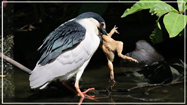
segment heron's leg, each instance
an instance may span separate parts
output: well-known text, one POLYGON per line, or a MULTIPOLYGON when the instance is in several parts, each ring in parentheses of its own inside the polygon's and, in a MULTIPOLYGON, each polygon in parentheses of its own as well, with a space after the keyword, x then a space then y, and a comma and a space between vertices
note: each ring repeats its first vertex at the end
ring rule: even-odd
POLYGON ((85 97, 83 93, 81 91, 79 87, 79 81, 76 81, 75 84, 75 88, 78 93, 78 95, 82 97, 83 99, 85 97))
POLYGON ((62 79, 62 84, 65 86, 71 91, 76 94, 77 94, 77 91, 74 90, 76 89, 74 89, 70 86, 63 80, 62 79))
POLYGON ((88 64, 89 60, 87 60, 81 67, 81 69, 80 67, 76 75, 75 85, 74 85, 77 92, 77 95, 83 97, 83 99, 86 95, 88 97, 92 97, 93 96, 88 96, 88 95, 84 93, 86 93, 90 90, 95 90, 95 88, 91 88, 85 91, 86 92, 81 92, 80 88, 79 87, 79 81, 87 64, 88 64))
POLYGON ((87 94, 86 93, 91 90, 95 90, 95 88, 89 88, 85 91, 81 93, 87 94))
POLYGON ((75 82, 75 89, 74 89, 66 83, 64 80, 62 82, 63 85, 66 86, 69 90, 72 91, 73 93, 78 94, 78 96, 80 96, 84 98, 84 96, 87 96, 87 97, 92 97, 92 96, 89 96, 85 94, 89 91, 91 90, 95 90, 95 88, 89 88, 89 89, 87 89, 86 91, 82 92, 80 91, 80 88, 79 88, 79 82, 77 81, 77 82, 75 82), (76 89, 76 90, 75 90, 76 89))
POLYGON ((75 84, 76 91, 78 92, 78 96, 81 96, 83 99, 86 95, 88 97, 93 97, 95 96, 90 96, 86 94, 87 92, 91 90, 95 90, 95 88, 90 88, 83 92, 82 93, 79 87, 79 81, 76 81, 75 84))

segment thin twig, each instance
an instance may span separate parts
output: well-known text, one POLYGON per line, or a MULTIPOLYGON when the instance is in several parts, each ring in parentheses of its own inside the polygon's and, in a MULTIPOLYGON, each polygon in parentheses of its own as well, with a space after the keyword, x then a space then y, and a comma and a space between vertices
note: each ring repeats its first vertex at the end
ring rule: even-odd
POLYGON ((3 54, 0 52, 0 57, 12 64, 24 71, 29 74, 31 74, 31 71, 33 71, 29 69, 16 61, 3 54))
POLYGON ((136 86, 126 90, 129 91, 140 88, 149 87, 147 86, 151 87, 163 85, 164 84, 145 84, 147 85, 136 86))
MULTIPOLYGON (((163 84, 160 84, 160 86, 153 87, 148 89, 144 92, 144 94, 149 95, 149 93, 148 92, 154 89, 159 88, 163 86, 163 84)), ((178 81, 176 82, 172 82, 164 85, 167 86, 172 85, 184 82, 185 81, 178 81)))
POLYGON ((149 91, 160 87, 162 86, 155 86, 157 87, 153 87, 148 89, 144 92, 144 94, 149 95, 149 91))

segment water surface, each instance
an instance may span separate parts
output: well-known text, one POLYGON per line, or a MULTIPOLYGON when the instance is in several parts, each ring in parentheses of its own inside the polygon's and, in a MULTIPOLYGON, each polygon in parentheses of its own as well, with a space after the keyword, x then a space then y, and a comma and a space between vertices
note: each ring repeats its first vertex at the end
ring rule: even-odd
MULTIPOLYGON (((137 78, 133 78, 124 73, 124 72, 131 71, 139 69, 140 68, 122 68, 115 66, 114 68, 116 84, 111 92, 107 90, 108 86, 109 74, 109 70, 107 66, 98 66, 100 67, 91 68, 87 68, 83 74, 82 77, 80 84, 81 90, 84 91, 85 89, 94 87, 97 90, 88 92, 88 95, 95 95, 95 98, 91 99, 84 98, 83 103, 98 103, 96 102, 105 103, 159 103, 169 103, 167 102, 176 103, 183 103, 184 101, 184 83, 182 83, 166 86, 157 87, 156 85, 154 89, 154 87, 146 86, 144 85, 148 84, 146 80, 141 80, 137 78), (132 89, 130 88, 135 88, 130 91, 127 91, 127 89, 132 89), (145 86, 143 87, 141 89, 141 86, 145 86)), ((40 91, 38 90, 31 90, 29 84, 29 75, 15 68, 15 71, 12 77, 11 81, 14 86, 14 95, 13 97, 9 97, 7 96, 3 98, 4 103, 57 103, 55 104, 62 103, 76 103, 80 101, 80 97, 75 96, 72 92, 67 89, 59 82, 55 83, 57 84, 53 84, 48 88, 40 91)), ((6 78, 5 77, 4 82, 6 82, 6 78)))

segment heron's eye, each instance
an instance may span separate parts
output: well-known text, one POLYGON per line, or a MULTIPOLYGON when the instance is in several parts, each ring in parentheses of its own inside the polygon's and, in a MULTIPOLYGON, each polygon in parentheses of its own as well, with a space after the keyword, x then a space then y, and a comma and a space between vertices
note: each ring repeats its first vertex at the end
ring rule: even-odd
POLYGON ((104 25, 104 23, 100 23, 100 27, 103 27, 104 25))

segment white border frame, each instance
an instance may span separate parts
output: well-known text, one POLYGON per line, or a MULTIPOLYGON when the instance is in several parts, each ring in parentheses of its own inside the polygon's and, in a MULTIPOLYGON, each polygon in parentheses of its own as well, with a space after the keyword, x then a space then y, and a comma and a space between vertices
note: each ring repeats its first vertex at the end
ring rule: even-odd
MULTIPOLYGON (((3 7, 4 9, 3 4, 3 2, 12 3, 134 3, 139 1, 2 1, 1 6, 1 22, 2 24, 1 25, 2 33, 1 34, 3 39, 3 7)), ((107 102, 93 102, 95 103, 89 102, 84 102, 80 104, 186 104, 186 76, 184 76, 184 102, 117 102, 113 103, 107 102)), ((2 92, 1 103, 4 104, 78 104, 78 102, 62 102, 64 103, 58 102, 6 102, 4 103, 3 100, 3 76, 2 79, 2 90, 1 90, 2 92)), ((184 61, 186 64, 186 39, 185 37, 184 39, 184 61)), ((177 3, 177 1, 165 1, 163 2, 170 3, 177 3)), ((3 74, 3 60, 1 57, 2 63, 1 63, 2 65, 2 76, 3 74)), ((184 74, 186 74, 186 65, 184 65, 184 74)), ((1 44, 2 51, 2 55, 3 53, 3 41, 2 39, 2 46, 1 44)), ((185 26, 184 33, 184 38, 185 36, 186 34, 186 28, 185 26)), ((150 2, 156 2, 154 1, 147 1, 150 2)), ((186 12, 183 14, 186 15, 186 12)), ((186 21, 186 18, 185 19, 186 21)))

